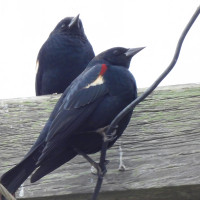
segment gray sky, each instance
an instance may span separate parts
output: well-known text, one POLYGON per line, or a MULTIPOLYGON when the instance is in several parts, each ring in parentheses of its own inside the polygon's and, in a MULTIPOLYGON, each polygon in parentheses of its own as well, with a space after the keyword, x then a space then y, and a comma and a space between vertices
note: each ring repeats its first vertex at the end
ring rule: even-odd
MULTIPOLYGON (((175 50, 180 35, 194 12, 200 3, 200 0, 122 0, 38 0, 0 0, 0 26, 1 24, 0 40, 0 99, 7 98, 34 96, 35 69, 36 57, 41 46, 45 41, 52 30, 61 19, 68 16, 75 16, 79 13, 83 23, 86 34, 92 45, 96 54, 109 48, 117 46, 130 47, 130 48, 146 46, 147 47, 132 59, 130 71, 134 74, 139 88, 150 86, 165 68, 169 65, 175 50)), ((188 34, 183 45, 179 59, 177 64, 171 73, 160 85, 167 85, 189 83, 200 83, 200 41, 199 37, 200 31, 200 17, 199 17, 188 34)))

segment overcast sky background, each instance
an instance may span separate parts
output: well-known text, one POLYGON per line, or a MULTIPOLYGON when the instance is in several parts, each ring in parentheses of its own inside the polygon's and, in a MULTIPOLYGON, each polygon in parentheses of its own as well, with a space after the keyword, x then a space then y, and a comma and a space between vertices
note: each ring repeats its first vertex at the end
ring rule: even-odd
MULTIPOLYGON (((174 53, 180 35, 191 17, 200 3, 199 0, 117 0, 16 0, 0 0, 0 85, 0 99, 31 96, 35 96, 35 65, 38 52, 40 48, 58 22, 63 18, 69 16, 75 16, 79 13, 84 26, 85 32, 93 47, 96 54, 112 47, 119 46, 130 48, 147 46, 147 47, 132 59, 130 71, 134 74, 139 88, 150 86, 169 64, 174 53)), ((191 29, 184 42, 178 62, 173 70, 160 85, 169 85, 200 82, 200 16, 191 29)))

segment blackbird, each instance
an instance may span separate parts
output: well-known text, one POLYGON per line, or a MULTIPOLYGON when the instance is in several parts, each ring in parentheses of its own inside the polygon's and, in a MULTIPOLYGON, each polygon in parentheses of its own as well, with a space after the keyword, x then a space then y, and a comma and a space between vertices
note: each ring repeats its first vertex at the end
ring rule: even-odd
POLYGON ((36 64, 37 70, 36 78, 35 82, 36 96, 57 93, 63 93, 64 91, 77 76, 83 71, 94 56, 94 51, 84 32, 83 26, 78 14, 75 18, 69 17, 65 18, 59 22, 46 41, 41 48, 38 55, 36 64))
POLYGON ((137 97, 137 91, 136 82, 133 76, 128 69, 130 64, 131 58, 144 48, 138 48, 128 49, 120 47, 115 47, 101 53, 90 62, 87 67, 66 89, 55 106, 46 124, 40 134, 37 140, 25 157, 21 162, 1 176, 1 183, 13 194, 33 171, 31 178, 31 182, 35 182, 44 176, 70 160, 79 154, 84 155, 92 154, 101 150, 103 141, 108 140, 109 142, 108 148, 110 148, 121 135, 126 128, 130 120, 132 114, 132 110, 119 122, 113 133, 112 138, 108 138, 105 133, 109 125, 116 115, 137 97))

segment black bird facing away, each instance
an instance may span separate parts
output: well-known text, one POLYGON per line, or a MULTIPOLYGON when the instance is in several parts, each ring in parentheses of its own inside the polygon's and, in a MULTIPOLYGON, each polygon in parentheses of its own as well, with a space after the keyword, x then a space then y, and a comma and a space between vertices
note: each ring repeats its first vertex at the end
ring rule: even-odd
MULTIPOLYGON (((105 131, 108 126, 118 113, 137 97, 137 90, 136 83, 134 78, 128 69, 130 64, 131 58, 144 48, 127 49, 120 47, 116 47, 103 52, 97 56, 90 62, 88 66, 71 84, 64 92, 58 101, 47 122, 36 142, 22 161, 10 170, 1 176, 1 183, 13 194, 28 177, 33 172, 31 178, 31 182, 35 182, 44 176, 70 160, 79 154, 87 155, 95 153, 101 150, 103 140, 106 140, 105 131)), ((113 138, 109 140, 108 148, 110 148, 121 135, 127 126, 132 115, 132 111, 122 119, 116 128, 113 138)))
POLYGON ((44 95, 56 93, 63 93, 64 91, 77 76, 83 71, 94 56, 93 49, 84 32, 83 26, 78 14, 75 18, 69 17, 65 18, 59 22, 55 28, 51 33, 47 41, 43 45, 40 50, 37 59, 37 64, 36 62, 37 71, 35 83, 36 95, 44 95))

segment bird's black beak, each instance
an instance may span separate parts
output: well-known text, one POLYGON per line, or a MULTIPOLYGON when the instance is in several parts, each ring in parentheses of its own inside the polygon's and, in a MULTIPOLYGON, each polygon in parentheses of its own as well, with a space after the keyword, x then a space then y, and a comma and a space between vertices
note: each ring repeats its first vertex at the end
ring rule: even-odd
POLYGON ((80 14, 77 15, 77 16, 72 19, 68 26, 70 28, 75 27, 73 26, 77 26, 79 29, 79 16, 80 14))
POLYGON ((143 49, 146 47, 141 47, 139 48, 131 48, 127 50, 124 54, 128 57, 133 57, 135 55, 143 49))

